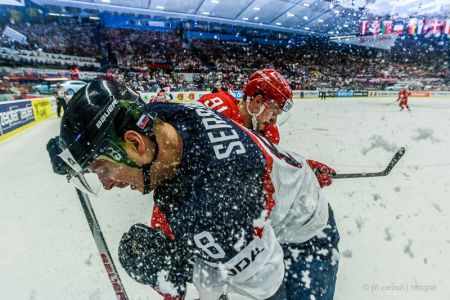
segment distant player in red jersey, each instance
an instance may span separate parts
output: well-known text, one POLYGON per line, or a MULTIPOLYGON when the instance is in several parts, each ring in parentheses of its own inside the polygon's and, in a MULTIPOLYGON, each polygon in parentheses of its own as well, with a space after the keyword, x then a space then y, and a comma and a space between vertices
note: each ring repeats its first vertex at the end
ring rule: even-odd
POLYGON ((400 111, 404 109, 405 106, 410 112, 410 108, 408 104, 408 97, 411 96, 411 92, 410 92, 405 89, 403 89, 399 92, 397 101, 398 103, 399 101, 400 111))

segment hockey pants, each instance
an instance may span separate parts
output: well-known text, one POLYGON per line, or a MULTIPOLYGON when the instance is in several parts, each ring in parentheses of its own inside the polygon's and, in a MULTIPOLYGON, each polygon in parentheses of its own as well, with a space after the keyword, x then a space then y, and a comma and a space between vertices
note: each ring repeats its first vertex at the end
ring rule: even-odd
POLYGON ((284 280, 280 288, 275 295, 268 299, 273 300, 308 300, 312 299, 319 300, 332 300, 334 295, 338 265, 338 245, 340 237, 336 225, 333 212, 329 205, 329 216, 327 228, 323 230, 323 235, 314 237, 306 242, 298 244, 286 244, 282 245, 284 252, 285 270, 286 268, 284 280))

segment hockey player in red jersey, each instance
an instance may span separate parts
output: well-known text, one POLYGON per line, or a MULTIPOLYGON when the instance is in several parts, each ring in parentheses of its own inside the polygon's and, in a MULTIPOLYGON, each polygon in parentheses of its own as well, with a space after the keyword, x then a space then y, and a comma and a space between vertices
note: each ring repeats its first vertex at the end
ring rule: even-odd
MULTIPOLYGON (((279 130, 276 122, 278 117, 281 113, 289 111, 293 106, 292 98, 293 94, 289 84, 283 76, 273 69, 264 69, 254 72, 249 78, 246 86, 244 89, 244 98, 240 101, 231 94, 225 91, 221 91, 214 93, 204 95, 198 101, 209 108, 218 112, 230 119, 246 127, 259 132, 272 143, 279 144, 280 138, 279 130)), ((317 161, 307 160, 308 164, 315 172, 320 185, 322 187, 330 185, 332 181, 330 174, 336 173, 333 169, 317 161)))
POLYGON ((411 96, 411 92, 410 92, 405 89, 403 89, 399 92, 397 102, 399 102, 400 110, 400 111, 404 109, 406 107, 410 112, 410 108, 408 104, 408 97, 411 96))
MULTIPOLYGON (((205 95, 199 99, 199 102, 244 126, 259 132, 272 143, 278 144, 280 140, 279 130, 276 124, 277 118, 280 114, 291 109, 293 105, 292 98, 292 92, 286 80, 277 72, 271 69, 254 72, 250 77, 244 90, 244 97, 242 101, 238 100, 229 93, 224 91, 205 95)), ((317 257, 317 261, 307 263, 302 260, 311 253, 311 246, 312 240, 299 242, 294 239, 283 240, 282 234, 276 234, 283 248, 286 271, 283 284, 278 291, 270 300, 288 300, 312 298, 317 299, 328 300, 333 299, 338 265, 337 258, 337 245, 339 241, 339 237, 331 208, 329 208, 330 221, 327 228, 323 232, 324 238, 313 239, 315 243, 321 244, 328 254, 323 257, 317 257), (305 272, 311 274, 314 287, 308 288, 299 280, 305 272)), ((319 162, 311 160, 305 161, 314 172, 321 188, 332 183, 331 175, 336 173, 333 169, 319 162)), ((153 215, 152 226, 159 225, 154 222, 163 217, 155 204, 153 215)), ((272 215, 272 222, 276 223, 277 218, 276 213, 272 215)), ((274 206, 276 210, 285 204, 279 203, 274 206)), ((164 221, 160 224, 165 226, 164 221)))
POLYGON ((198 101, 202 103, 209 108, 219 112, 223 115, 248 128, 252 129, 261 133, 274 144, 278 144, 280 138, 278 128, 276 124, 277 118, 281 113, 289 111, 293 107, 292 97, 293 95, 288 83, 284 77, 273 69, 266 69, 255 72, 250 76, 244 89, 244 99, 240 101, 226 91, 222 91, 202 96, 198 101))

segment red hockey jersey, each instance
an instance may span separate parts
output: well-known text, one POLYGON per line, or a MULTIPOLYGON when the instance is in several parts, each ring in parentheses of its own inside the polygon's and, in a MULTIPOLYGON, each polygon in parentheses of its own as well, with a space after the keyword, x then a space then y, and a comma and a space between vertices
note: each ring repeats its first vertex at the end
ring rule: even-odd
MULTIPOLYGON (((207 94, 201 97, 198 101, 203 104, 209 108, 218 112, 222 115, 244 126, 244 120, 240 113, 238 106, 239 101, 233 96, 229 93, 224 91, 221 91, 216 93, 207 94)), ((268 140, 275 144, 279 144, 280 138, 279 131, 277 125, 274 123, 265 127, 262 133, 268 140)))

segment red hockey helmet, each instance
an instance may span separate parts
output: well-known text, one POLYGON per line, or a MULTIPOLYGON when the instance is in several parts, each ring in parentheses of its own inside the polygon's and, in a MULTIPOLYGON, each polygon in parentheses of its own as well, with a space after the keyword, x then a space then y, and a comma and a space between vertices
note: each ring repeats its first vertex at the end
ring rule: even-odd
POLYGON ((265 101, 269 101, 274 100, 279 106, 285 112, 291 109, 293 105, 292 99, 293 95, 292 91, 286 79, 280 74, 276 71, 272 69, 265 69, 258 71, 254 72, 249 78, 246 86, 243 90, 244 94, 248 97, 252 97, 256 94, 261 94, 265 101))

